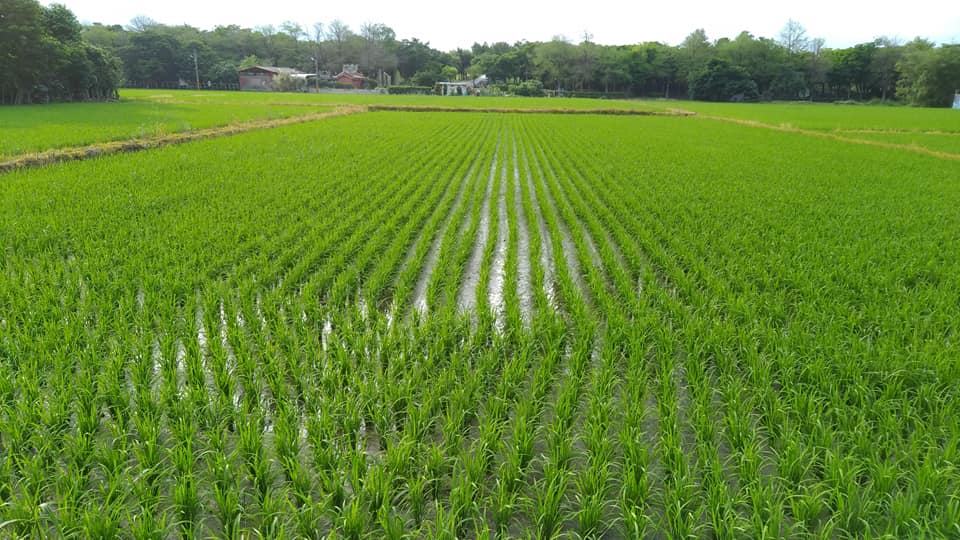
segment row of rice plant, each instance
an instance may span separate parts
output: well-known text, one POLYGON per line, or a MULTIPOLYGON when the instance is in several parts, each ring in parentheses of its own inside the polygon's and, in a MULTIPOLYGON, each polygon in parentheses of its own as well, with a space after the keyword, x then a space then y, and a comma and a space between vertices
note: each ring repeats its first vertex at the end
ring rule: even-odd
POLYGON ((786 133, 762 134, 740 126, 659 118, 431 113, 371 113, 176 147, 7 175, 0 198, 0 533, 18 537, 248 538, 563 537, 945 537, 960 533, 957 367, 952 351, 958 315, 957 194, 948 163, 918 156, 886 155, 786 133), (837 163, 836 172, 822 173, 822 159, 837 163))

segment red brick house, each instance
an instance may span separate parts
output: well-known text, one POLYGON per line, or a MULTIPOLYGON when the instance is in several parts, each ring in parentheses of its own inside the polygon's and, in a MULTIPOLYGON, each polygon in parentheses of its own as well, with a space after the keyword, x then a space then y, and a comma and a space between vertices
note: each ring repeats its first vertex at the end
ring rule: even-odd
POLYGON ((334 77, 337 84, 348 84, 359 90, 365 89, 367 81, 366 77, 362 73, 358 71, 357 65, 343 65, 343 71, 334 77))

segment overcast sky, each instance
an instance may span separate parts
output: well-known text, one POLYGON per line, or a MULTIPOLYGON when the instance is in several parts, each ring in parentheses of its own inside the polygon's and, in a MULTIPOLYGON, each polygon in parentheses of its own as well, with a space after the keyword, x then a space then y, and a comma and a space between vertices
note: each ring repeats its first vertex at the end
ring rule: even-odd
POLYGON ((309 29, 315 23, 340 19, 356 31, 363 22, 383 23, 393 28, 399 38, 418 38, 441 50, 468 47, 474 42, 543 41, 560 34, 578 43, 586 32, 593 36, 593 42, 604 44, 630 44, 645 41, 660 41, 675 45, 695 28, 704 28, 710 40, 734 36, 745 29, 757 36, 775 37, 788 19, 799 21, 808 31, 808 37, 824 37, 827 47, 845 47, 881 36, 897 37, 903 42, 920 35, 938 42, 960 42, 960 8, 955 0, 919 0, 889 4, 860 0, 808 0, 804 2, 778 2, 767 0, 743 0, 735 3, 704 0, 643 1, 595 0, 572 2, 537 0, 412 0, 380 0, 319 2, 315 0, 269 0, 265 2, 234 0, 165 0, 158 2, 123 0, 58 0, 69 7, 83 23, 126 24, 139 14, 169 25, 186 24, 205 29, 231 24, 250 27, 294 21, 309 29))

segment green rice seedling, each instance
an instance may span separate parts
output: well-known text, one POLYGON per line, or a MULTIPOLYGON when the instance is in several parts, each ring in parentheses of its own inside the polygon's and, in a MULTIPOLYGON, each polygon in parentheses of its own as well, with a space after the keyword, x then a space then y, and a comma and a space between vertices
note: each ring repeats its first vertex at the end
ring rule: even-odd
POLYGON ((382 506, 378 512, 377 519, 381 529, 382 537, 388 540, 400 540, 408 537, 405 524, 402 518, 386 506, 382 506))
POLYGON ((816 485, 802 487, 789 501, 791 514, 796 522, 804 527, 811 532, 815 531, 826 509, 826 492, 816 485))
POLYGON ((101 539, 112 538, 116 538, 121 532, 121 524, 122 516, 117 509, 113 508, 87 507, 84 512, 81 536, 88 538, 97 538, 101 539))
POLYGON ((339 519, 339 526, 342 532, 343 537, 348 539, 357 540, 363 537, 368 521, 367 516, 363 509, 363 501, 358 497, 353 497, 346 503, 339 519))
POLYGON ((125 519, 128 524, 131 537, 137 540, 159 540, 167 538, 170 525, 167 521, 167 514, 155 508, 147 508, 141 507, 137 513, 132 515, 127 515, 125 519))
POLYGON ((259 507, 258 517, 259 525, 253 528, 252 533, 263 538, 277 538, 286 536, 285 531, 286 530, 284 500, 283 495, 274 495, 274 491, 268 490, 261 498, 259 502, 259 507))
POLYGON ((57 479, 56 486, 55 514, 53 528, 59 536, 75 536, 80 532, 83 526, 82 500, 84 495, 86 477, 67 474, 65 470, 61 477, 57 479))
POLYGON ((237 538, 241 533, 241 522, 243 510, 242 493, 235 480, 234 469, 229 458, 222 453, 213 455, 210 460, 211 474, 213 478, 212 487, 212 497, 214 506, 213 513, 217 518, 224 536, 228 538, 237 538))
POLYGON ((324 498, 324 505, 327 511, 332 515, 336 515, 341 512, 346 502, 347 497, 346 486, 343 477, 338 473, 318 471, 317 475, 320 490, 324 498))
POLYGON ((388 468, 379 463, 372 465, 367 468, 366 476, 363 482, 363 498, 369 504, 368 508, 371 514, 377 514, 385 507, 389 506, 393 498, 393 494, 392 490, 393 480, 388 468))
POLYGON ((431 523, 426 523, 426 536, 439 539, 448 540, 452 540, 458 538, 457 531, 458 524, 456 516, 452 515, 447 511, 440 504, 435 502, 436 507, 435 512, 435 520, 431 523))
POLYGON ((569 474, 563 467, 559 467, 554 463, 548 461, 544 469, 544 475, 534 488, 534 495, 531 501, 532 508, 530 510, 535 529, 535 533, 538 538, 550 539, 558 537, 561 532, 561 528, 565 518, 562 506, 569 483, 569 474))
POLYGON ((606 507, 607 502, 604 487, 608 481, 606 471, 589 470, 577 477, 575 484, 576 491, 577 507, 576 516, 578 524, 579 535, 584 538, 600 538, 611 524, 605 523, 606 507))
POLYGON ((479 512, 478 500, 480 495, 479 486, 470 476, 467 471, 457 470, 450 481, 449 507, 445 515, 448 526, 452 525, 457 538, 464 535, 479 512))
POLYGON ((948 537, 955 533, 958 376, 950 351, 957 319, 956 193, 952 163, 919 154, 731 123, 677 118, 379 112, 6 175, 0 197, 0 523, 14 536, 80 534, 94 507, 108 515, 106 529, 122 536, 395 536, 576 535, 762 537, 948 537), (487 298, 493 284, 505 301, 461 312, 460 291, 487 298), (487 270, 474 278, 473 253, 487 270), (535 306, 525 313, 525 283, 535 306))
POLYGON ((402 498, 412 518, 415 527, 420 527, 426 510, 427 501, 428 479, 423 476, 417 475, 413 475, 407 478, 406 484, 401 493, 402 498))
POLYGON ((509 529, 514 516, 518 510, 521 502, 516 487, 519 480, 518 473, 514 473, 506 469, 500 469, 506 471, 498 475, 490 502, 491 506, 490 511, 498 535, 503 537, 509 529))
POLYGON ((190 472, 179 477, 172 491, 172 498, 177 511, 177 523, 182 535, 187 536, 192 536, 199 532, 197 522, 202 510, 202 504, 199 498, 197 480, 190 472))

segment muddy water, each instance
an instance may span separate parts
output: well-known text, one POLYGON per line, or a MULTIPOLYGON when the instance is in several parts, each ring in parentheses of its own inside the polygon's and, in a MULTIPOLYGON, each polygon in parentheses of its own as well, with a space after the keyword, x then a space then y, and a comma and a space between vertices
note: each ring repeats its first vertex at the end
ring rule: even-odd
POLYGON ((521 176, 519 168, 517 142, 514 138, 512 142, 513 162, 513 183, 515 210, 517 217, 518 241, 518 294, 521 314, 525 322, 531 320, 533 300, 530 255, 530 241, 528 224, 523 210, 521 186, 521 176))
POLYGON ((536 213, 536 218, 541 238, 541 264, 544 274, 544 292, 551 307, 556 307, 554 284, 554 276, 555 272, 554 265, 553 245, 549 240, 549 234, 546 223, 541 210, 535 187, 529 158, 525 148, 521 148, 526 176, 531 202, 531 206, 536 213))
POLYGON ((489 237, 490 221, 490 204, 495 176, 497 172, 500 152, 500 145, 499 140, 491 165, 487 185, 480 212, 480 221, 478 225, 477 239, 472 253, 467 265, 463 282, 459 291, 457 304, 460 310, 466 312, 472 312, 477 304, 476 291, 480 277, 480 271, 484 251, 489 237))
MULTIPOLYGON (((414 288, 413 297, 414 309, 423 314, 427 313, 427 290, 439 257, 442 241, 454 215, 462 205, 466 188, 475 171, 477 165, 475 161, 461 182, 455 199, 443 223, 438 229, 436 235, 432 240, 431 245, 426 256, 419 276, 414 288)), ((413 257, 413 250, 410 250, 409 258, 413 257)), ((409 259, 405 264, 409 264, 409 259)))
POLYGON ((492 267, 491 278, 488 289, 488 296, 490 304, 494 310, 498 325, 504 324, 503 316, 505 311, 504 291, 506 276, 506 267, 505 267, 509 233, 507 218, 506 195, 507 183, 507 160, 503 159, 501 163, 500 174, 501 179, 499 191, 497 195, 498 233, 492 267))
MULTIPOLYGON (((551 192, 544 175, 544 168, 541 164, 535 151, 532 158, 541 180, 541 185, 547 199, 545 203, 556 217, 561 238, 561 244, 571 278, 581 295, 585 300, 589 299, 587 288, 580 267, 575 244, 568 226, 559 213, 557 204, 551 192)), ((547 162, 547 169, 552 177, 556 177, 547 162)))

